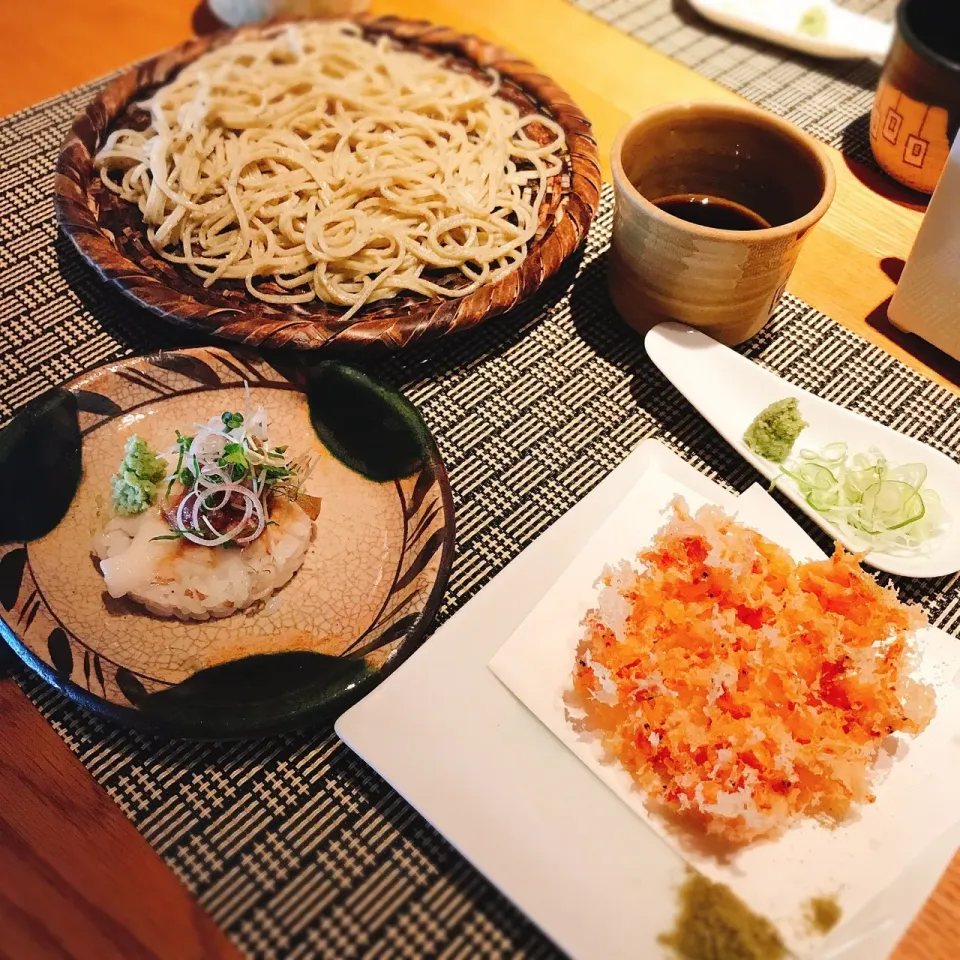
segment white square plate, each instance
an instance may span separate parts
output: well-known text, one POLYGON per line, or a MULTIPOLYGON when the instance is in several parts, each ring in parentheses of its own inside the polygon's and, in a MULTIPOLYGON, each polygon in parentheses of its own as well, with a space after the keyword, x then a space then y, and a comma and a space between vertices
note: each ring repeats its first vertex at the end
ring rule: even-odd
MULTIPOLYGON (((571 727, 564 702, 586 613, 597 604, 596 578, 608 563, 616 567, 622 559, 633 561, 639 548, 648 545, 668 518, 670 501, 679 493, 693 512, 709 501, 654 467, 649 468, 489 663, 492 670, 537 718, 673 850, 708 877, 733 889, 751 908, 772 920, 797 958, 814 955, 822 945, 822 938, 810 935, 804 908, 813 896, 835 896, 845 918, 853 916, 900 874, 918 850, 932 845, 959 820, 955 797, 960 793, 960 689, 953 681, 960 671, 960 644, 943 632, 929 628, 916 635, 922 658, 913 676, 933 686, 937 699, 937 714, 921 736, 896 738, 890 747, 899 760, 882 751, 874 784, 877 802, 859 807, 851 818, 835 828, 807 816, 778 838, 754 842, 722 859, 697 846, 646 809, 645 797, 622 766, 605 761, 598 739, 582 737, 571 727)), ((796 560, 823 559, 823 553, 767 493, 755 484, 736 501, 737 517, 789 551, 796 560)), ((651 838, 651 857, 659 852, 651 838)))
MULTIPOLYGON (((487 667, 489 661, 652 464, 681 484, 732 511, 738 501, 656 442, 646 441, 602 483, 515 560, 441 628, 406 664, 336 722, 337 733, 566 952, 578 960, 660 957, 656 936, 671 925, 676 909, 675 887, 683 880, 684 862, 509 692, 487 667)), ((878 960, 890 952, 932 890, 960 841, 955 831, 932 845, 899 880, 824 942, 823 960, 878 960)))

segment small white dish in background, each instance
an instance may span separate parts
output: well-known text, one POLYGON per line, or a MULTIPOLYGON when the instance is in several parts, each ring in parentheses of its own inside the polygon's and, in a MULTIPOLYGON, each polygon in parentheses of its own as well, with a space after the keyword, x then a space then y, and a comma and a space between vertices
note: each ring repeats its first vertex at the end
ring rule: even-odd
POLYGON ((277 17, 341 18, 354 16, 366 12, 370 6, 370 0, 208 0, 210 10, 224 24, 233 27, 270 20, 277 17))
POLYGON ((817 57, 835 59, 871 58, 883 59, 889 50, 893 40, 893 25, 842 8, 831 0, 689 0, 690 4, 701 16, 723 27, 740 32, 817 57), (803 31, 803 22, 811 23, 815 32, 803 31))
POLYGON ((891 465, 922 463, 928 468, 926 486, 941 496, 945 529, 919 552, 901 555, 873 550, 864 559, 872 567, 899 576, 930 578, 949 575, 960 570, 960 539, 951 535, 960 519, 960 465, 932 447, 870 419, 825 400, 776 376, 702 333, 678 323, 662 323, 647 333, 645 344, 650 359, 727 442, 764 477, 779 481, 776 488, 834 538, 856 552, 864 550, 864 543, 854 541, 807 502, 795 483, 783 475, 780 465, 757 456, 745 444, 742 435, 757 415, 770 404, 789 397, 797 398, 801 416, 808 424, 795 445, 794 454, 802 448, 821 449, 831 443, 846 442, 850 454, 879 450, 891 465))

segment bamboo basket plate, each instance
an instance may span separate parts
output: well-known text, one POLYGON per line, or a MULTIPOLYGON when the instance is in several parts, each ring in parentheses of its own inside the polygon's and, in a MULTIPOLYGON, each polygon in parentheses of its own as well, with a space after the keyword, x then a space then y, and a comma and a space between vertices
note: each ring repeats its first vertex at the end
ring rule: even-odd
POLYGON ((562 172, 551 179, 539 218, 539 229, 519 270, 462 298, 425 297, 409 294, 368 305, 347 322, 341 320, 345 308, 317 301, 300 305, 271 305, 250 296, 242 281, 219 281, 207 289, 187 268, 161 259, 150 246, 139 210, 104 188, 91 161, 108 133, 119 126, 145 126, 147 117, 137 104, 197 57, 238 37, 252 37, 270 26, 246 27, 196 39, 136 66, 109 84, 74 123, 58 158, 54 198, 59 223, 81 254, 107 282, 160 318, 216 337, 260 347, 314 350, 333 347, 398 349, 423 338, 444 336, 505 312, 533 294, 581 244, 597 206, 601 184, 597 146, 589 121, 562 89, 528 63, 483 40, 425 22, 389 17, 362 16, 356 19, 370 40, 385 34, 407 48, 481 76, 494 68, 502 77, 500 95, 516 103, 523 113, 538 111, 553 117, 565 131, 567 145, 562 172))

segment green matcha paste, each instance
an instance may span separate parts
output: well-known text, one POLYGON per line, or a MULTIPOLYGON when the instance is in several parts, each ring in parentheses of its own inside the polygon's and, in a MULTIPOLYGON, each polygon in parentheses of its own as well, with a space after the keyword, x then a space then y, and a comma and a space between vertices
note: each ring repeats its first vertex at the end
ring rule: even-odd
POLYGON ((790 454, 798 436, 808 425, 801 416, 796 398, 788 398, 776 402, 765 408, 754 420, 747 429, 743 438, 747 446, 760 457, 776 463, 782 463, 790 454))

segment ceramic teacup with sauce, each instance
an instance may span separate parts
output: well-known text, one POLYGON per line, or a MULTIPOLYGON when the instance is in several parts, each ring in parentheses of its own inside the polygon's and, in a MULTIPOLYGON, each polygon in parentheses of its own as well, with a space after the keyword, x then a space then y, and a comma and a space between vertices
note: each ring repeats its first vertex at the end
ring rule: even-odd
POLYGON ((835 191, 835 174, 826 152, 807 135, 763 110, 732 104, 705 102, 664 106, 642 114, 621 131, 613 147, 612 162, 616 204, 609 268, 609 287, 616 310, 627 323, 641 332, 668 318, 697 327, 728 346, 748 340, 765 325, 784 290, 806 235, 827 211, 835 191))

